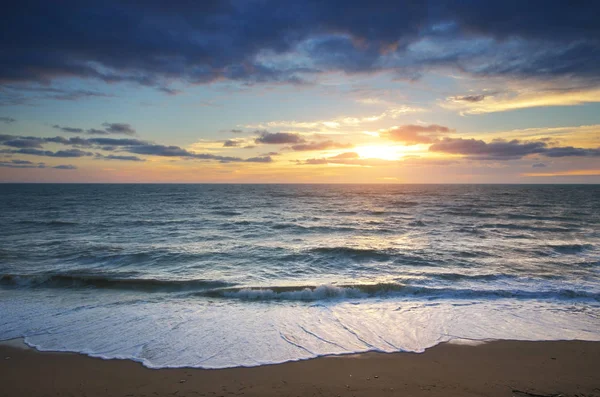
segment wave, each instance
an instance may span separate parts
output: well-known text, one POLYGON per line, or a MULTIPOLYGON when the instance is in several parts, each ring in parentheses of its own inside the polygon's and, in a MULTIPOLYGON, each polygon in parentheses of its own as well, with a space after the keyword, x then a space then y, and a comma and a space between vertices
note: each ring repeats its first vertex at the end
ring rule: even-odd
POLYGON ((63 226, 74 226, 79 225, 79 222, 74 221, 56 220, 49 220, 45 221, 39 220, 22 220, 17 223, 25 225, 52 226, 58 227, 63 226))
POLYGON ((292 230, 299 233, 310 233, 323 232, 327 233, 346 232, 351 232, 360 230, 352 227, 338 226, 322 226, 318 225, 314 226, 304 226, 299 224, 291 223, 275 223, 269 225, 272 229, 277 230, 292 230))
POLYGON ((104 289, 135 290, 141 290, 147 292, 170 292, 209 289, 229 287, 234 284, 216 280, 194 279, 196 280, 172 280, 145 278, 127 278, 117 275, 112 276, 102 275, 68 274, 30 274, 26 275, 8 274, 0 275, 0 285, 18 287, 30 287, 35 288, 39 287, 52 288, 71 288, 92 287, 104 289))
POLYGON ((428 276, 434 278, 442 280, 453 281, 467 280, 474 281, 480 280, 485 281, 492 281, 510 278, 515 278, 515 277, 502 274, 481 274, 471 275, 456 273, 441 273, 437 274, 428 274, 428 276))
POLYGON ((402 200, 398 200, 390 203, 390 206, 395 207, 412 207, 420 205, 420 203, 416 201, 402 200))
POLYGON ((558 253, 563 254, 575 254, 583 252, 587 250, 590 250, 594 248, 592 244, 564 244, 562 245, 549 245, 549 247, 558 253))
POLYGON ((193 295, 204 297, 256 301, 313 301, 353 299, 418 297, 428 299, 470 299, 483 300, 508 298, 530 300, 591 300, 600 301, 600 293, 571 290, 567 289, 534 291, 510 290, 484 290, 420 287, 398 284, 382 283, 378 284, 334 285, 308 286, 289 286, 230 288, 216 289, 198 292, 193 295))
POLYGON ((354 248, 341 246, 339 247, 323 247, 313 248, 308 251, 311 253, 321 254, 339 257, 349 257, 353 259, 357 259, 381 261, 385 261, 391 258, 390 254, 383 250, 362 248, 354 248))
POLYGON ((532 215, 524 214, 507 214, 504 216, 508 219, 521 220, 534 220, 557 221, 573 221, 577 219, 571 217, 555 216, 532 215))
POLYGON ((229 210, 219 210, 217 211, 213 211, 212 213, 216 215, 225 216, 237 216, 244 215, 240 212, 229 210))
POLYGON ((504 229, 523 230, 545 232, 569 232, 573 231, 573 229, 562 227, 551 227, 535 226, 531 226, 523 224, 512 224, 496 223, 491 224, 485 224, 479 225, 480 228, 489 229, 504 229))
POLYGON ((497 218, 498 216, 499 215, 493 213, 479 212, 475 211, 471 209, 463 211, 457 210, 450 210, 442 211, 441 213, 445 215, 449 215, 463 217, 487 218, 497 218))

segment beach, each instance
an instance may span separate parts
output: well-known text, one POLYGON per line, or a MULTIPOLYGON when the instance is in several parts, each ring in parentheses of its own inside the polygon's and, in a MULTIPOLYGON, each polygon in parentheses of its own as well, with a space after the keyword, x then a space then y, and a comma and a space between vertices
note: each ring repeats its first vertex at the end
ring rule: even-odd
POLYGON ((72 353, 41 352, 12 343, 0 345, 0 396, 191 396, 476 396, 600 396, 600 343, 579 341, 523 342, 519 341, 495 341, 474 345, 444 343, 427 350, 423 353, 368 353, 353 355, 323 357, 309 360, 246 368, 232 368, 216 370, 186 368, 172 369, 149 369, 131 360, 105 360, 72 353))

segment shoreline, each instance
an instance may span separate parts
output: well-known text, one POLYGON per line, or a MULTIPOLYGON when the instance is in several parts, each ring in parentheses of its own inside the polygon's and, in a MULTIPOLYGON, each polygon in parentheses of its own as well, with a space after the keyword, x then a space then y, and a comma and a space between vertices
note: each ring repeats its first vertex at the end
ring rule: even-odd
POLYGON ((568 395, 600 396, 600 342, 576 341, 491 341, 481 344, 443 343, 430 348, 422 353, 384 353, 374 352, 322 357, 276 364, 218 369, 182 368, 150 369, 135 361, 124 359, 100 359, 77 353, 37 351, 19 339, 0 342, 0 396, 49 395, 103 396, 107 395, 134 396, 231 396, 235 395, 254 396, 396 396, 414 395, 443 396, 468 395, 505 396, 541 396, 568 395))

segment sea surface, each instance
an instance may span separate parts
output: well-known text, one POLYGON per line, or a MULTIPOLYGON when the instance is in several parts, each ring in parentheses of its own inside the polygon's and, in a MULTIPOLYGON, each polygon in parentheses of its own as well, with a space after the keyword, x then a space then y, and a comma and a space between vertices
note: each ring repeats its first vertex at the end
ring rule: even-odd
POLYGON ((103 358, 128 358, 152 368, 188 366, 210 368, 263 365, 327 355, 372 351, 421 351, 445 341, 483 341, 493 339, 542 340, 600 340, 600 185, 84 185, 0 185, 0 340, 24 337, 25 342, 41 350, 79 352, 103 358))

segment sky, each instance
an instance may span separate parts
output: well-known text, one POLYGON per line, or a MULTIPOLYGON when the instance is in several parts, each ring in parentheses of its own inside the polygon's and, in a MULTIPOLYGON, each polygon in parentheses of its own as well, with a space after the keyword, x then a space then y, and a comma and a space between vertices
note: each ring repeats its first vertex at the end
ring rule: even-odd
POLYGON ((58 1, 23 0, 4 7, 0 32, 0 182, 307 183, 600 183, 600 1, 447 0, 399 1, 282 0, 58 1))

